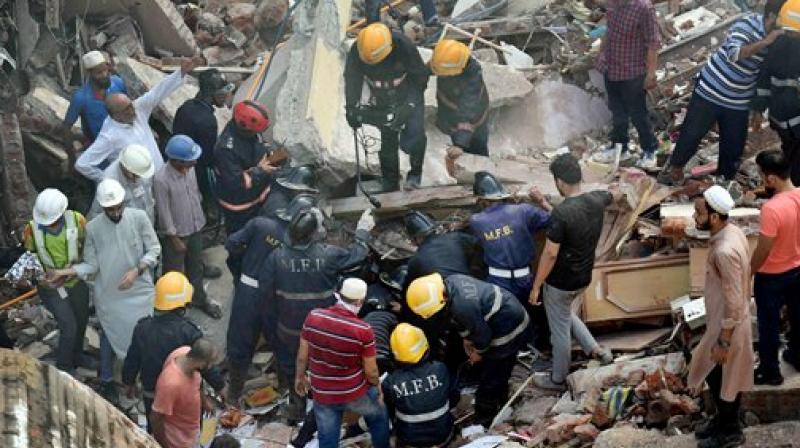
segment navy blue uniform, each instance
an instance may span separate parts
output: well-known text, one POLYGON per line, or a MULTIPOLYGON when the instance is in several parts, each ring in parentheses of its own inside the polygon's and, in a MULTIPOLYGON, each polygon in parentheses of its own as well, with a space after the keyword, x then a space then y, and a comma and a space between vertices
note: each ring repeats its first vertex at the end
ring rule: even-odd
POLYGON ((488 126, 487 121, 489 109, 489 100, 480 65, 474 58, 470 57, 462 74, 455 76, 437 77, 437 127, 444 133, 450 135, 453 145, 463 148, 466 153, 488 156, 488 126))
POLYGON ((301 193, 301 191, 297 191, 286 188, 276 182, 272 184, 270 192, 259 212, 260 216, 275 217, 275 212, 280 209, 286 209, 291 201, 297 194, 301 193))
POLYGON ((227 336, 227 352, 230 362, 240 368, 248 367, 254 353, 259 335, 266 327, 266 306, 258 292, 259 283, 258 279, 263 263, 274 250, 283 245, 285 240, 286 224, 281 221, 259 216, 251 220, 240 230, 230 235, 225 246, 229 253, 239 255, 243 254, 241 275, 235 282, 235 290, 227 336))
POLYGON ((414 365, 402 365, 382 381, 385 402, 390 413, 393 417, 395 432, 401 445, 417 446, 422 447, 442 444, 450 438, 454 425, 454 418, 449 410, 457 405, 459 397, 458 389, 451 384, 448 369, 443 363, 436 361, 424 361, 414 365))
POLYGON ((427 237, 419 246, 415 254, 408 263, 408 273, 404 290, 414 280, 420 277, 434 273, 438 273, 445 278, 454 274, 472 275, 481 278, 485 276, 483 269, 483 257, 479 240, 470 234, 463 232, 450 232, 442 234, 434 234, 427 237))

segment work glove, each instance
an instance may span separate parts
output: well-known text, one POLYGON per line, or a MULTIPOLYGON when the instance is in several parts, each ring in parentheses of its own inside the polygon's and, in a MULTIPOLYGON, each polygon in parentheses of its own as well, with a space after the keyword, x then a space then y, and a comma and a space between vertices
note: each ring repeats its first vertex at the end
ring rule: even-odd
POLYGON ((348 124, 351 128, 356 129, 360 128, 362 125, 360 118, 355 107, 346 107, 346 119, 348 124))
POLYGON ((363 212, 357 223, 356 230, 363 230, 369 233, 375 226, 375 220, 372 214, 372 209, 370 208, 363 212))

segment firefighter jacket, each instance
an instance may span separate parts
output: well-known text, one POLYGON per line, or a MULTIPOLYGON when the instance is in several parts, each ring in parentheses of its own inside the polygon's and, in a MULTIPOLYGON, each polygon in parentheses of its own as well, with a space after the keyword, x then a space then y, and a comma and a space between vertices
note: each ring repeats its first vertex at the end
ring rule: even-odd
POLYGON ((800 36, 794 33, 790 33, 781 36, 769 47, 769 51, 762 65, 757 86, 757 94, 753 105, 756 110, 762 111, 768 108, 770 120, 772 127, 787 130, 794 130, 796 135, 800 135, 800 36))
POLYGON ((216 193, 220 204, 223 209, 233 212, 245 212, 261 205, 269 193, 272 177, 260 168, 258 164, 263 157, 271 152, 271 147, 262 141, 260 136, 254 135, 250 136, 244 135, 237 130, 235 125, 231 120, 223 131, 218 140, 217 146, 214 152, 214 171, 216 178, 216 193))
POLYGON ((483 79, 481 66, 474 58, 470 57, 464 72, 459 76, 437 77, 436 93, 437 97, 437 126, 442 132, 451 136, 453 145, 468 149, 474 131, 486 122, 489 110, 489 99, 485 83, 483 79))
POLYGON ((283 245, 285 240, 286 223, 276 219, 259 216, 250 220, 243 228, 229 236, 225 245, 226 250, 231 254, 239 254, 244 253, 240 279, 241 284, 257 289, 259 285, 258 278, 263 263, 273 250, 283 245))

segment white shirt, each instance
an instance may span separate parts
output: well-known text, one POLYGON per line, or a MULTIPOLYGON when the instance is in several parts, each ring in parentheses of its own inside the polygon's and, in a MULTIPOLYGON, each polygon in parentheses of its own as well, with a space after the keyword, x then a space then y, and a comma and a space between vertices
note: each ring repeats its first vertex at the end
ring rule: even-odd
MULTIPOLYGON (((144 179, 140 178, 132 182, 123 174, 120 168, 120 161, 116 160, 104 170, 103 177, 105 179, 111 178, 116 180, 121 184, 125 191, 125 203, 126 207, 141 209, 146 212, 151 222, 155 224, 155 202, 153 188, 153 178, 144 179)), ((95 217, 103 213, 103 210, 95 198, 86 219, 91 220, 95 217)))
POLYGON ((96 140, 89 146, 77 160, 75 164, 76 170, 86 177, 98 183, 103 179, 103 172, 98 166, 105 161, 112 162, 117 159, 122 149, 131 144, 139 144, 149 149, 156 170, 160 169, 164 162, 148 122, 153 110, 168 96, 183 84, 183 73, 178 70, 164 78, 152 89, 132 102, 136 113, 133 124, 121 123, 108 116, 105 120, 96 140))

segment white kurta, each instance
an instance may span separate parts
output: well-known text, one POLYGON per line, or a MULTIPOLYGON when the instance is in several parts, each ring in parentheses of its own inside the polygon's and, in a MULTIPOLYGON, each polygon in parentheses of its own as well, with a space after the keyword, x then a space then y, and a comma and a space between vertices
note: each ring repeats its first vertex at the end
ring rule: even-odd
POLYGON ((144 211, 126 207, 119 223, 115 224, 103 213, 87 223, 83 263, 74 266, 80 278, 86 280, 94 276, 94 301, 98 317, 105 333, 118 357, 124 358, 130 344, 134 327, 140 318, 152 314, 154 294, 154 288, 151 268, 147 270, 135 280, 131 288, 124 290, 119 289, 120 281, 126 272, 134 268, 141 262, 152 268, 156 266, 161 252, 161 247, 152 225, 144 211))
MULTIPOLYGON (((116 160, 104 170, 104 179, 110 178, 119 181, 125 191, 125 201, 126 207, 140 209, 146 212, 151 223, 155 224, 155 203, 152 185, 152 177, 147 179, 139 178, 134 182, 125 177, 120 168, 120 161, 116 160)), ((92 203, 91 208, 87 217, 90 221, 104 212, 95 198, 92 203)))

